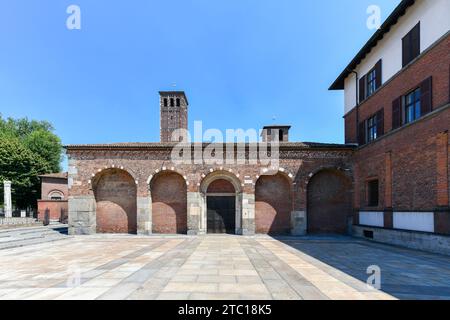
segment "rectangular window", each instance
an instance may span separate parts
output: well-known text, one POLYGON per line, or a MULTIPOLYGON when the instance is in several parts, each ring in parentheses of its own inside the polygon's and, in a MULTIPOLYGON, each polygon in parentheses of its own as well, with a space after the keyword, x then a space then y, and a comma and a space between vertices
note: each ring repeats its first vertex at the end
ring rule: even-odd
POLYGON ((420 55, 420 21, 402 40, 402 51, 403 68, 407 65, 417 57, 420 55))
POLYGON ((376 178, 376 180, 372 180, 367 182, 367 188, 368 206, 371 207, 377 207, 379 204, 379 182, 376 178))
POLYGON ((404 105, 405 123, 409 123, 414 121, 420 118, 421 116, 421 90, 422 89, 418 88, 417 89, 408 94, 404 97, 404 105))
POLYGON ((166 98, 164 98, 164 106, 167 107, 168 105, 168 99, 166 98))
POLYGON ((372 95, 381 87, 382 83, 382 60, 380 59, 373 68, 365 75, 360 79, 359 84, 359 102, 361 102, 372 95))
POLYGON ((366 87, 367 97, 371 96, 376 90, 377 89, 376 85, 377 77, 376 70, 374 67, 374 69, 370 71, 367 75, 367 82, 366 87))
POLYGON ((377 115, 375 115, 367 120, 367 142, 370 142, 376 140, 378 136, 377 137, 378 132, 377 125, 378 121, 377 120, 377 115))

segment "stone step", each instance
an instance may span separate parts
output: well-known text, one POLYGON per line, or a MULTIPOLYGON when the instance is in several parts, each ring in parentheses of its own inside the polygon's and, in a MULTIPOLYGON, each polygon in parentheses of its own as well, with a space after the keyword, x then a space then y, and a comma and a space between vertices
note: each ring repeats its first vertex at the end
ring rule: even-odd
POLYGON ((26 246, 28 246, 45 243, 59 241, 66 240, 70 238, 66 236, 53 236, 51 237, 44 237, 33 239, 26 239, 8 242, 4 243, 0 243, 0 250, 15 248, 26 246))
POLYGON ((59 224, 53 226, 37 227, 19 228, 3 230, 0 231, 0 249, 5 249, 47 242, 68 239, 67 232, 67 225, 59 224))

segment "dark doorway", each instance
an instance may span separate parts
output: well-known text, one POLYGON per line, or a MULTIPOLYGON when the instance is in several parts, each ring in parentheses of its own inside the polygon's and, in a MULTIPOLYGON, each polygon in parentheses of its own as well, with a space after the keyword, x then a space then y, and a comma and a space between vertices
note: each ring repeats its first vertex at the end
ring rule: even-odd
POLYGON ((207 196, 207 232, 215 234, 235 234, 235 196, 207 196))

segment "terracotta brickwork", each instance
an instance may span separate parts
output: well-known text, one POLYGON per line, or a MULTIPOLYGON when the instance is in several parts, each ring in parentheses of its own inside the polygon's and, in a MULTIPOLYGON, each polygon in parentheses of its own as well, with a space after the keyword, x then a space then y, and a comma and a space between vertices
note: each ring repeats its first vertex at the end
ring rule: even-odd
POLYGON ((292 186, 289 179, 285 176, 279 173, 271 176, 261 176, 256 183, 255 192, 255 217, 256 233, 265 234, 290 234, 290 215, 293 210, 292 207, 292 186))
POLYGON ((228 181, 223 179, 219 179, 214 181, 208 186, 207 192, 210 193, 214 193, 218 194, 225 193, 231 194, 236 192, 234 186, 228 181))
POLYGON ((66 199, 61 201, 57 200, 38 200, 38 220, 48 223, 51 220, 56 220, 60 221, 64 223, 67 222, 68 212, 68 203, 66 199))
POLYGON ((136 222, 136 189, 135 182, 127 172, 117 169, 108 169, 100 174, 93 183, 93 187, 96 203, 96 224, 98 233, 136 233, 137 229, 136 222))
MULTIPOLYGON (((372 116, 382 108, 384 109, 384 131, 389 133, 392 129, 392 105, 394 100, 416 88, 427 78, 432 77, 432 100, 433 110, 443 106, 449 103, 450 95, 449 80, 450 76, 450 36, 448 36, 422 55, 418 60, 404 69, 397 75, 383 86, 373 95, 361 103, 359 107, 359 123, 372 116)), ((345 116, 345 139, 346 143, 357 143, 356 107, 345 116)))
POLYGON ((153 179, 151 184, 152 196, 152 213, 153 211, 152 221, 153 233, 160 234, 182 234, 187 232, 187 213, 186 181, 177 173, 169 172, 167 173, 162 173, 153 179))
POLYGON ((323 170, 314 175, 310 180, 308 187, 308 233, 318 234, 325 233, 345 233, 347 228, 347 224, 349 216, 348 212, 351 212, 351 179, 342 172, 335 170, 323 170))
MULTIPOLYGON (((357 210, 368 211, 385 211, 385 227, 392 227, 392 211, 423 211, 432 212, 439 208, 448 208, 449 190, 448 132, 450 124, 450 36, 447 36, 421 55, 417 60, 399 73, 359 106, 359 121, 365 120, 384 107, 384 135, 373 142, 362 146, 356 150, 353 158, 355 187, 354 206, 357 210), (432 81, 432 111, 415 122, 402 126, 398 129, 392 131, 392 115, 393 101, 419 86, 421 82, 430 77, 432 81), (368 206, 368 180, 379 179, 379 202, 377 206, 368 206)), ((356 125, 356 108, 345 116, 346 131, 346 142, 357 142, 356 125)))
POLYGON ((55 174, 44 175, 40 176, 41 180, 41 200, 38 200, 38 212, 37 216, 38 220, 48 224, 51 220, 63 222, 67 222, 68 212, 68 204, 67 200, 68 196, 68 186, 67 173, 57 173, 55 174))
MULTIPOLYGON (((174 219, 174 214, 180 218, 182 210, 188 220, 196 216, 197 208, 177 209, 173 211, 170 219, 163 219, 162 212, 171 206, 166 204, 175 199, 185 202, 186 193, 193 196, 204 193, 201 189, 202 182, 215 172, 221 170, 234 177, 240 186, 239 192, 246 195, 255 195, 255 183, 264 173, 263 169, 267 166, 248 164, 219 164, 215 165, 197 164, 176 164, 171 161, 172 144, 147 144, 138 146, 78 146, 66 147, 69 158, 69 197, 74 200, 81 199, 89 199, 94 196, 95 182, 107 168, 116 168, 127 172, 135 183, 138 200, 150 198, 153 205, 143 201, 143 209, 151 206, 153 211, 147 221, 151 221, 153 231, 166 233, 181 232, 174 219), (184 192, 181 187, 181 179, 174 185, 168 185, 169 179, 163 183, 157 183, 162 172, 172 172, 183 178, 184 192), (155 201, 161 203, 155 206, 155 201)), ((282 230, 289 230, 291 226, 286 211, 306 211, 306 197, 307 183, 311 174, 326 168, 341 168, 351 171, 350 159, 352 154, 353 147, 338 145, 309 145, 301 143, 289 143, 281 147, 279 170, 285 178, 283 185, 283 190, 292 190, 292 195, 288 198, 283 211, 285 225, 282 230)), ((83 227, 85 218, 79 218, 80 214, 90 214, 94 209, 87 205, 82 205, 87 209, 70 209, 74 218, 74 228, 81 230, 87 230, 83 227)), ((278 183, 264 188, 267 195, 275 195, 280 194, 278 183)), ((192 224, 195 228, 201 223, 193 219, 192 224)), ((219 188, 220 180, 211 188, 219 188)), ((246 210, 247 201, 240 206, 246 210)), ((110 190, 114 190, 115 186, 109 186, 110 190)), ((97 205, 97 216, 100 209, 97 205)), ((205 151, 205 145, 200 149, 205 151)))

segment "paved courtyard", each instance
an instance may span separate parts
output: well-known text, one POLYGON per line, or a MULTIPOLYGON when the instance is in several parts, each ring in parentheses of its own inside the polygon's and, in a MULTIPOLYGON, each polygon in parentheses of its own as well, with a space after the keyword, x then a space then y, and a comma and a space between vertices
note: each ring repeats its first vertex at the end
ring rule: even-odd
POLYGON ((357 240, 345 237, 315 238, 281 238, 276 240, 267 236, 245 237, 224 235, 191 237, 177 236, 156 237, 118 236, 103 235, 75 237, 55 242, 4 250, 0 250, 0 300, 11 299, 234 299, 450 299, 450 257, 436 255, 357 240), (382 291, 371 290, 365 283, 368 276, 366 270, 369 265, 378 265, 381 269, 382 291))

